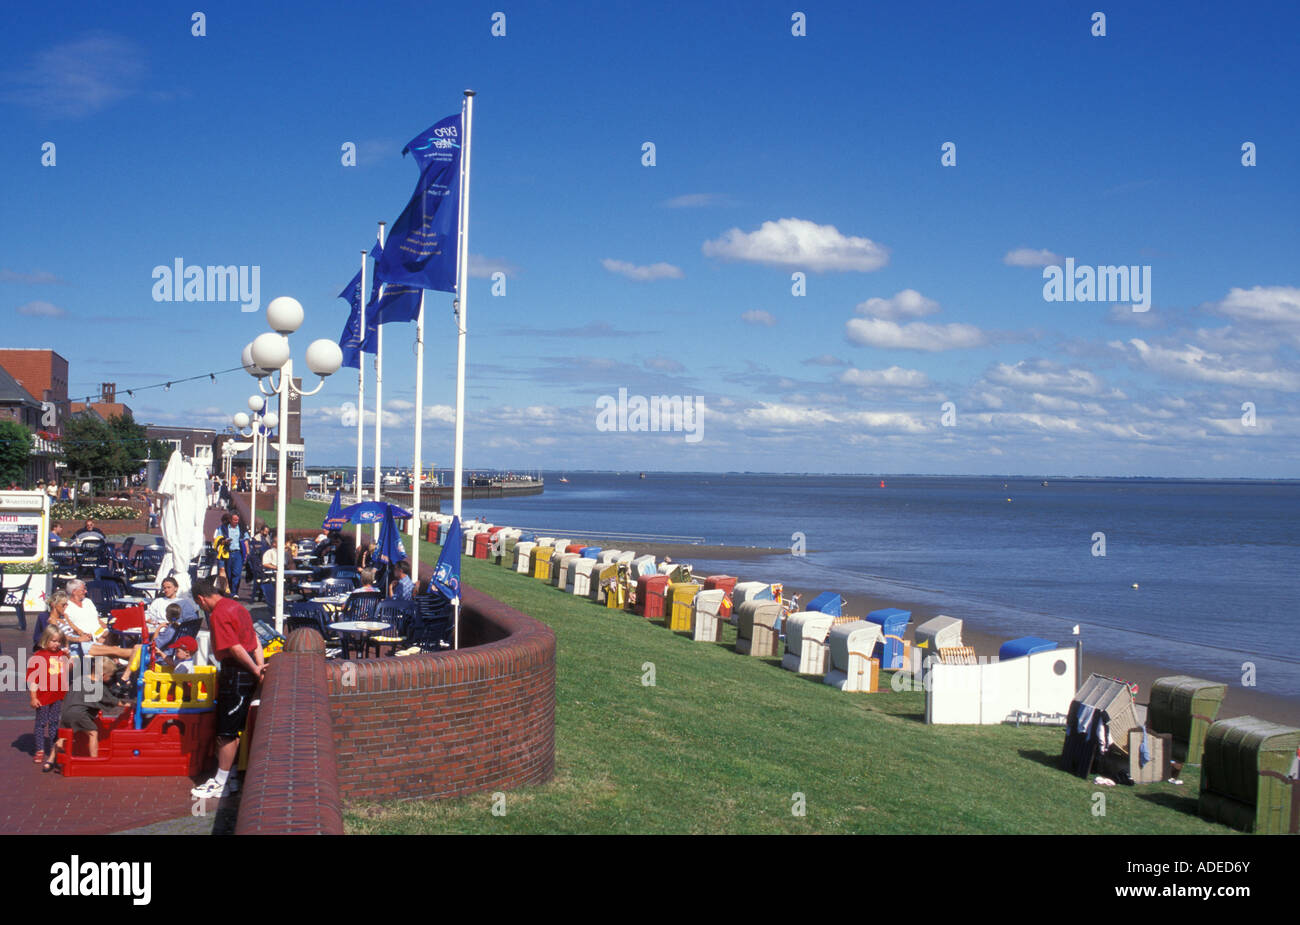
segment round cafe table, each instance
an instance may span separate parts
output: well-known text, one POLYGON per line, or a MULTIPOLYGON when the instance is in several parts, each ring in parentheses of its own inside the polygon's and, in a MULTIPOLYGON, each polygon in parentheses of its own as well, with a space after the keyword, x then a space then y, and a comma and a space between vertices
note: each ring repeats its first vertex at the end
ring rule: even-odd
POLYGON ((145 592, 147 600, 152 600, 157 595, 160 590, 160 583, 156 581, 145 581, 131 584, 133 588, 139 591, 145 592))
POLYGON ((339 634, 343 642, 343 656, 346 660, 349 656, 348 640, 350 636, 358 636, 363 658, 369 647, 369 637, 375 633, 391 628, 391 624, 379 621, 363 621, 343 621, 330 624, 330 628, 339 634))

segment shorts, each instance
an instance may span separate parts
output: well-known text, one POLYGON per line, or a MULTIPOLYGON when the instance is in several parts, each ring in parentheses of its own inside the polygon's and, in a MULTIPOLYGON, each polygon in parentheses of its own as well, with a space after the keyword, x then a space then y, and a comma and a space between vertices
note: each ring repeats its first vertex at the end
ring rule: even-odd
POLYGON ((67 704, 62 709, 59 724, 61 728, 69 728, 78 732, 97 732, 99 728, 97 721, 98 709, 84 704, 67 704))
POLYGON ((236 738, 244 729, 248 713, 257 683, 257 678, 232 658, 221 663, 218 677, 216 737, 225 739, 236 738))

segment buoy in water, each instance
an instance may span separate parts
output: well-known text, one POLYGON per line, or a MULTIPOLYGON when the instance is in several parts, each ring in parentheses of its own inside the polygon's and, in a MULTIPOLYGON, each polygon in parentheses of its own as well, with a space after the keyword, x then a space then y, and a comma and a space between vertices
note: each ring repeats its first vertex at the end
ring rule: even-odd
POLYGON ((1012 498, 1008 497, 1008 498, 1004 499, 1008 502, 1012 502, 1012 498))
POLYGON ((885 481, 881 479, 880 484, 880 488, 885 488, 885 481))
POLYGON ((1132 590, 1133 589, 1139 589, 1139 584, 1135 582, 1131 585, 1132 590))

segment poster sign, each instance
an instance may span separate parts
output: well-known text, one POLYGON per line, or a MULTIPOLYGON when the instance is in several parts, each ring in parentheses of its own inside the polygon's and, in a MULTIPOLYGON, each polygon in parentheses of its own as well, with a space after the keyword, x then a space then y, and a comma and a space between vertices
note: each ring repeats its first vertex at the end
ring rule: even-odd
POLYGON ((49 500, 47 495, 40 491, 0 491, 0 563, 35 563, 44 561, 48 551, 49 521, 49 500))

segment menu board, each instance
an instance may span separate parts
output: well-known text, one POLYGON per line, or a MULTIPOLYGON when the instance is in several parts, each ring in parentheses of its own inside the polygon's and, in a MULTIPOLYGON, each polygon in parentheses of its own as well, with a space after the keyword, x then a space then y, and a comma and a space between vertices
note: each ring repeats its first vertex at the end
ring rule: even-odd
POLYGON ((0 514, 0 560, 31 560, 39 557, 40 549, 42 518, 39 514, 0 514))
POLYGON ((41 492, 0 492, 0 562, 38 562, 44 558, 47 550, 47 500, 41 492))

